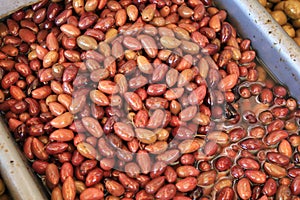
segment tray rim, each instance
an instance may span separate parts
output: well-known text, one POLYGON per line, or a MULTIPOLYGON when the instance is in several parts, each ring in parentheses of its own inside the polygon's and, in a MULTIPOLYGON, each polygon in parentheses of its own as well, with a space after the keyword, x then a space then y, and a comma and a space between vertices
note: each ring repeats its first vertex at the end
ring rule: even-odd
MULTIPOLYGON (((266 68, 274 76, 283 84, 289 87, 291 93, 298 101, 300 104, 300 89, 297 90, 296 85, 300 86, 300 49, 296 44, 284 31, 281 27, 257 1, 252 1, 249 4, 248 0, 232 0, 228 1, 220 0, 214 0, 214 1, 218 8, 225 9, 228 13, 229 21, 236 27, 238 32, 245 38, 249 38, 253 47, 258 53, 259 59, 263 60, 266 68), (279 55, 275 61, 270 60, 270 55, 265 55, 266 49, 258 47, 262 44, 261 42, 266 45, 270 45, 272 53, 279 55), (288 69, 296 76, 286 76, 282 73, 278 73, 278 68, 288 69), (247 23, 240 23, 247 19, 255 29, 251 31, 245 31, 247 23), (236 18, 237 14, 252 16, 245 19, 240 17, 236 18), (295 80, 296 84, 289 85, 289 81, 295 80), (273 36, 264 41, 265 37, 269 35, 273 36), (286 41, 286 45, 281 46, 282 41, 286 41), (240 12, 247 9, 247 13, 240 12), (295 66, 299 66, 299 69, 295 69, 295 66), (273 32, 269 33, 270 29, 273 32), (276 68, 272 66, 277 66, 276 68)), ((48 199, 46 192, 33 173, 26 160, 20 151, 19 148, 11 136, 1 116, 0 118, 0 168, 1 174, 13 198, 17 200, 26 199, 38 199, 36 200, 48 199), (14 171, 14 173, 10 173, 11 167, 14 171), (9 149, 8 152, 1 150, 3 149, 9 149)), ((33 0, 22 0, 25 1, 33 2, 33 0)))

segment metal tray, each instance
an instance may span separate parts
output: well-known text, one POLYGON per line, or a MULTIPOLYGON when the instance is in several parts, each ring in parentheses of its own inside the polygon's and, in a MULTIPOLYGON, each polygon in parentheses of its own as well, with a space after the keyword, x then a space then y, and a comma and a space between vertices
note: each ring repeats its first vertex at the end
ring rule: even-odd
MULTIPOLYGON (((11 195, 13 200, 39 200, 48 199, 41 183, 34 174, 33 171, 28 164, 28 162, 11 136, 9 131, 6 125, 0 116, 0 173, 11 195)), ((1 2, 2 4, 0 7, 0 19, 1 19, 26 6, 31 5, 41 0, 8 0, 10 1, 1 2)))
POLYGON ((0 19, 1 19, 11 14, 20 9, 25 8, 23 7, 28 6, 40 1, 41 0, 19 0, 21 1, 16 0, 12 0, 4 1, 5 0, 1 1, 0 12, 0 19))
MULTIPOLYGON (((296 44, 272 18, 262 6, 257 1, 241 0, 215 0, 215 4, 220 8, 228 11, 229 19, 232 24, 237 28, 238 33, 245 38, 251 39, 253 48, 257 51, 259 57, 263 62, 268 71, 279 81, 288 87, 292 96, 294 96, 300 104, 300 49, 296 44)), ((24 199, 41 200, 48 199, 46 193, 41 184, 28 166, 28 162, 24 158, 10 134, 3 121, 0 118, 0 169, 2 176, 6 183, 12 195, 13 199, 18 200, 24 199)))
POLYGON ((236 28, 238 33, 245 38, 250 38, 252 46, 257 53, 257 57, 263 62, 267 71, 276 79, 284 85, 288 87, 291 94, 300 104, 300 48, 286 33, 281 27, 261 5, 255 0, 251 1, 247 0, 216 0, 214 1, 218 8, 225 9, 228 13, 229 20, 236 28))
POLYGON ((5 183, 9 190, 11 195, 14 200, 22 200, 22 199, 26 200, 30 199, 35 200, 39 200, 48 199, 41 183, 34 174, 31 168, 29 167, 28 162, 21 152, 20 152, 19 148, 12 137, 3 120, 0 117, 0 167, 1 175, 5 183))

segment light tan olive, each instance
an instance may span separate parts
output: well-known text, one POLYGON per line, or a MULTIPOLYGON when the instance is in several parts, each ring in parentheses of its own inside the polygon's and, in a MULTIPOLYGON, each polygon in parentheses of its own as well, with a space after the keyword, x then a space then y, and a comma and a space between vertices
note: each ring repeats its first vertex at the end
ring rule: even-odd
POLYGON ((184 5, 183 5, 179 7, 178 10, 178 14, 183 18, 190 18, 194 13, 194 11, 190 8, 184 5))
POLYGON ((98 46, 98 49, 102 55, 103 54, 106 58, 107 57, 111 55, 111 49, 108 43, 106 42, 100 42, 98 46))
POLYGON ((58 101, 57 100, 57 95, 49 95, 46 99, 46 105, 50 106, 49 105, 49 103, 54 102, 58 101))
POLYGON ((180 27, 176 27, 172 29, 174 30, 173 31, 178 39, 189 40, 190 40, 190 36, 188 31, 180 27))
POLYGON ((297 29, 296 32, 296 37, 300 37, 300 29, 297 29))
POLYGON ((264 8, 266 6, 267 2, 267 0, 258 0, 258 1, 264 8))
POLYGON ((147 129, 138 128, 136 129, 135 130, 137 139, 141 142, 146 144, 150 144, 154 143, 157 139, 157 135, 152 131, 147 129))
POLYGON ((126 12, 130 21, 136 21, 136 20, 138 16, 138 10, 136 6, 134 5, 130 5, 126 8, 126 12))
POLYGON ((94 50, 98 48, 98 46, 97 42, 93 37, 85 35, 82 35, 77 38, 77 45, 83 50, 94 50))
POLYGON ((56 51, 50 51, 44 56, 43 61, 43 66, 46 68, 50 67, 57 62, 59 55, 56 51))
POLYGON ((195 54, 199 53, 200 48, 199 47, 196 43, 187 41, 182 41, 181 43, 181 47, 184 52, 191 54, 195 54))
POLYGON ((272 12, 271 11, 271 15, 275 20, 276 22, 282 26, 283 25, 287 23, 287 17, 283 11, 281 10, 277 10, 272 12))
POLYGON ((141 15, 143 20, 148 22, 152 20, 154 16, 156 8, 156 4, 148 4, 150 5, 146 6, 144 10, 142 11, 141 15))
POLYGON ((137 53, 135 51, 131 50, 125 50, 125 53, 124 54, 126 59, 129 60, 136 60, 137 56, 137 53))
POLYGON ((296 42, 299 47, 300 45, 300 37, 296 37, 294 38, 293 38, 295 42, 296 42))
POLYGON ((283 26, 282 27, 289 36, 293 38, 295 37, 296 33, 292 25, 291 24, 287 24, 283 26))
POLYGON ((57 63, 53 65, 52 68, 52 72, 53 76, 57 79, 61 79, 62 76, 64 71, 64 66, 58 63, 57 63))
POLYGON ((295 28, 300 28, 300 18, 298 19, 292 20, 292 24, 294 27, 295 28))
POLYGON ((157 139, 161 141, 167 140, 169 137, 169 132, 165 129, 159 129, 155 130, 155 132, 156 136, 157 134, 157 139))
POLYGON ((263 67, 259 66, 256 68, 258 72, 258 81, 262 81, 261 82, 265 81, 267 76, 266 72, 263 67))
POLYGON ((295 19, 299 19, 300 17, 300 1, 292 0, 288 0, 290 1, 285 1, 284 6, 284 11, 290 18, 295 19))
POLYGON ((177 48, 181 43, 182 42, 174 37, 168 36, 162 36, 160 39, 161 44, 166 48, 171 49, 177 48))
POLYGON ((208 6, 207 11, 211 16, 215 14, 219 11, 219 9, 215 7, 209 7, 208 6))
POLYGON ((164 7, 160 9, 160 15, 163 17, 167 17, 170 13, 170 7, 168 6, 164 6, 164 7))
POLYGON ((105 39, 106 37, 105 42, 109 43, 114 40, 117 36, 118 34, 118 30, 117 30, 113 28, 110 29, 106 32, 105 37, 105 39))
POLYGON ((28 53, 28 60, 30 60, 30 61, 37 58, 37 55, 36 50, 32 50, 32 51, 28 53))
POLYGON ((75 181, 75 184, 76 190, 79 194, 83 192, 86 188, 85 184, 81 181, 75 181))
POLYGON ((204 126, 208 125, 210 122, 210 117, 204 114, 205 113, 198 112, 200 113, 197 113, 193 119, 193 122, 196 124, 200 124, 198 125, 204 126))
POLYGON ((163 49, 161 50, 160 50, 158 54, 158 58, 163 61, 166 61, 168 59, 172 52, 171 50, 163 49))
POLYGON ((275 10, 283 10, 284 9, 284 5, 285 1, 282 1, 278 3, 274 6, 273 10, 274 9, 275 10))
POLYGON ((161 17, 154 17, 150 23, 155 26, 158 27, 164 26, 166 23, 165 18, 161 17))

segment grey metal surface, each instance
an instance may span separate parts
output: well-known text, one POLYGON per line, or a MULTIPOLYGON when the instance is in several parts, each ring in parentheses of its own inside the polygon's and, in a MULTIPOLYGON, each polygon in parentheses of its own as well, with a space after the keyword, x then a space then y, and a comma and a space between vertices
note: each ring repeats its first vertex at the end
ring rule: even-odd
POLYGON ((10 134, 2 118, 0 118, 0 167, 1 175, 5 182, 14 200, 39 200, 48 199, 44 190, 34 174, 33 174, 28 165, 27 162, 18 149, 19 149, 10 134))
MULTIPOLYGON (((44 190, 41 184, 31 170, 26 160, 20 151, 14 140, 11 136, 2 118, 0 116, 0 167, 1 175, 4 180, 6 185, 9 190, 11 195, 14 200, 39 200, 48 199, 44 190)), ((0 19, 26 6, 31 5, 39 1, 40 0, 2 0, 0 3, 0 19)))
POLYGON ((249 38, 253 47, 257 52, 259 58, 263 61, 266 66, 268 71, 280 82, 288 87, 292 96, 296 98, 300 104, 300 49, 296 44, 275 21, 263 7, 255 0, 215 0, 215 3, 219 8, 227 10, 231 23, 237 28, 237 32, 241 34, 245 38, 249 38))
POLYGON ((0 19, 11 14, 16 11, 26 6, 31 5, 41 0, 1 0, 0 3, 0 19))

